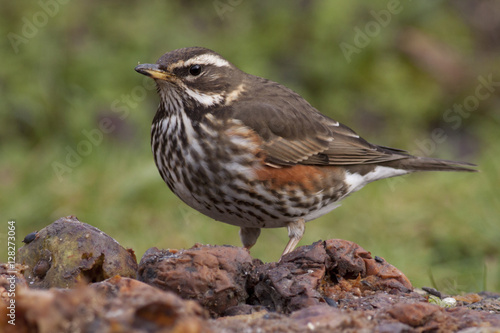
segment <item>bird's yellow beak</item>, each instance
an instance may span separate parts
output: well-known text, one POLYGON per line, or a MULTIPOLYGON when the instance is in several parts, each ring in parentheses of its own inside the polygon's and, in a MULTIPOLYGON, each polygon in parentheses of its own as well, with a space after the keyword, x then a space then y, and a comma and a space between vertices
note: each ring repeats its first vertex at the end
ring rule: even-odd
POLYGON ((167 72, 161 69, 160 69, 159 65, 155 64, 141 64, 137 66, 136 65, 135 70, 139 73, 148 76, 154 79, 167 80, 172 77, 173 77, 173 74, 167 72))

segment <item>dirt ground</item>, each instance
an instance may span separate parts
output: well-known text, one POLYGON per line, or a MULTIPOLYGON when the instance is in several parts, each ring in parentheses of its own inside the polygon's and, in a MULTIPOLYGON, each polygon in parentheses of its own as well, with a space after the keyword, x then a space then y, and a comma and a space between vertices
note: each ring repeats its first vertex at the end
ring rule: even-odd
POLYGON ((3 304, 0 309, 0 331, 5 332, 305 332, 500 332, 500 294, 486 292, 463 295, 445 295, 431 288, 415 289, 403 273, 380 257, 375 257, 355 243, 336 239, 321 241, 297 249, 277 263, 265 263, 251 257, 246 249, 229 246, 212 246, 197 244, 186 250, 169 250, 149 249, 138 263, 132 250, 123 248, 113 239, 94 227, 81 222, 74 215, 60 219, 25 239, 26 245, 19 249, 15 266, 0 264, 0 293, 3 304))

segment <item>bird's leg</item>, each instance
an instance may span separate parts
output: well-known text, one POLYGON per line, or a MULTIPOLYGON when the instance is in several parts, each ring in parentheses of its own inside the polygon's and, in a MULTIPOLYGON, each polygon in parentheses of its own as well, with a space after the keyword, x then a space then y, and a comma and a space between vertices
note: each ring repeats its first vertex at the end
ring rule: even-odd
POLYGON ((284 255, 285 255, 293 251, 303 236, 305 229, 305 220, 302 218, 298 220, 290 223, 287 225, 288 231, 289 241, 287 244, 283 253, 280 258, 280 262, 284 255))
POLYGON ((239 231, 240 238, 242 243, 245 248, 249 250, 256 242, 260 234, 261 230, 260 228, 251 228, 241 227, 239 231))

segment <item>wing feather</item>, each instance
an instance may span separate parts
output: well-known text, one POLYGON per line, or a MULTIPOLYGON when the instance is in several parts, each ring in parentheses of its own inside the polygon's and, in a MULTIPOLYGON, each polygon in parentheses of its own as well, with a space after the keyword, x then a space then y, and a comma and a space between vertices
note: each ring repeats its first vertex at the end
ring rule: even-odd
POLYGON ((281 90, 276 91, 276 84, 266 80, 262 82, 264 88, 246 99, 242 95, 237 107, 232 108, 232 117, 239 120, 258 134, 263 141, 262 148, 266 155, 266 160, 270 163, 277 166, 284 165, 304 164, 313 165, 353 165, 379 163, 407 158, 409 156, 405 151, 371 144, 359 136, 350 128, 322 114, 297 94, 287 88, 280 86, 281 90), (265 85, 274 84, 272 89, 265 89, 265 85))

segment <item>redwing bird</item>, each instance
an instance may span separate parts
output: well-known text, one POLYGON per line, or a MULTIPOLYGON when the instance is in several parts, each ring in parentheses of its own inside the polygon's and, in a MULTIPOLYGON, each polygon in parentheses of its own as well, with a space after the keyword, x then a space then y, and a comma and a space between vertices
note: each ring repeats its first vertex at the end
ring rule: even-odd
POLYGON ((213 219, 240 227, 240 238, 246 249, 256 244, 261 228, 287 227, 290 239, 282 255, 292 252, 303 235, 306 222, 317 218, 338 207, 342 199, 373 181, 420 171, 476 171, 470 168, 474 164, 413 156, 402 150, 370 144, 348 127, 322 114, 295 92, 275 82, 243 72, 214 51, 199 46, 174 50, 165 54, 154 64, 140 64, 134 70, 155 79, 161 102, 153 121, 151 141, 155 162, 162 177, 171 190, 188 205, 213 219))

